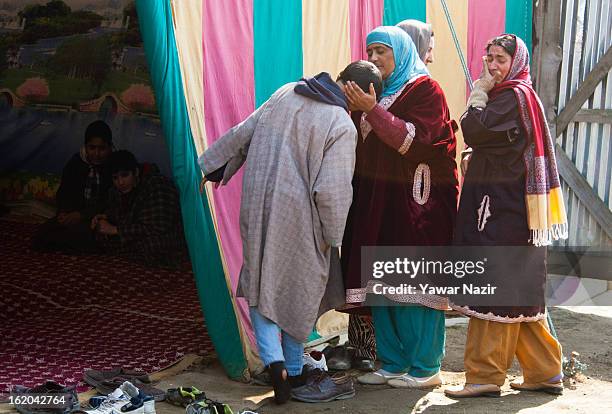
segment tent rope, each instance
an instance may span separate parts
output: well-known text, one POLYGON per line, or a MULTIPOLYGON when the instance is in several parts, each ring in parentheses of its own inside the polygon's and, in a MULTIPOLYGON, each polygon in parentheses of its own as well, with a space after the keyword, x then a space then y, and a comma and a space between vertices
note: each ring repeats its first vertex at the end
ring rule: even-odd
POLYGON ((442 7, 455 45, 458 54, 464 73, 464 74, 469 86, 471 92, 473 88, 473 82, 467 66, 465 58, 463 53, 457 36, 456 31, 445 0, 441 0, 442 7))

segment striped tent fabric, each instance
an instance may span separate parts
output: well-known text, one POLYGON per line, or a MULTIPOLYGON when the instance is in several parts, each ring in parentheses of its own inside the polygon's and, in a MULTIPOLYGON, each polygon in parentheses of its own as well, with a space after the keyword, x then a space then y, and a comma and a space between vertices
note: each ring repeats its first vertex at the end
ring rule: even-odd
MULTIPOLYGON (((441 1, 406 0, 223 0, 137 0, 137 11, 161 120, 171 159, 174 179, 180 191, 185 229, 201 304, 209 333, 220 361, 231 378, 243 379, 260 366, 246 302, 235 296, 242 258, 239 218, 242 177, 239 172, 224 189, 216 191, 209 188, 201 195, 198 188, 201 175, 196 158, 230 128, 243 120, 283 84, 324 71, 335 77, 350 61, 365 58, 365 39, 368 32, 381 24, 392 25, 410 17, 431 23, 435 34, 435 61, 429 67, 433 78, 437 80, 446 94, 453 118, 458 120, 465 108, 467 85, 441 1)), ((502 32, 514 32, 531 46, 532 2, 520 0, 452 0, 447 3, 454 29, 472 77, 477 78, 481 68, 480 60, 487 40, 502 32)))

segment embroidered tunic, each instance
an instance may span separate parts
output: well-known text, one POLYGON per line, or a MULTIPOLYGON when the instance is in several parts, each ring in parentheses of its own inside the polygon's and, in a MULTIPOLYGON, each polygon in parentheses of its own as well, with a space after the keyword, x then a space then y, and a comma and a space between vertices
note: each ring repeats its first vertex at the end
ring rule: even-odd
MULTIPOLYGON (((538 248, 529 243, 530 234, 527 222, 525 199, 525 166, 523 155, 527 142, 527 136, 521 124, 517 100, 512 90, 507 90, 489 102, 484 109, 470 107, 461 121, 461 126, 465 141, 473 150, 462 189, 455 232, 455 243, 460 245, 529 246, 529 257, 512 258, 508 256, 508 266, 516 265, 516 260, 520 260, 521 264, 528 263, 527 269, 528 277, 532 280, 531 289, 538 292, 544 298, 545 277, 546 273, 545 260, 545 248, 538 248)), ((470 316, 501 322, 510 322, 533 321, 544 318, 544 306, 518 307, 475 307, 450 305, 454 308, 470 316)))
MULTIPOLYGON (((355 173, 353 180, 353 198, 342 245, 342 264, 348 303, 360 303, 364 301, 366 290, 361 281, 361 246, 411 246, 448 245, 452 243, 452 233, 456 215, 457 185, 455 154, 456 143, 453 126, 444 95, 437 82, 426 75, 410 81, 394 95, 383 98, 374 110, 362 119, 362 112, 353 113, 353 120, 359 127, 355 173)), ((431 295, 395 295, 389 299, 402 302, 415 303, 438 309, 447 309, 447 299, 431 295)))

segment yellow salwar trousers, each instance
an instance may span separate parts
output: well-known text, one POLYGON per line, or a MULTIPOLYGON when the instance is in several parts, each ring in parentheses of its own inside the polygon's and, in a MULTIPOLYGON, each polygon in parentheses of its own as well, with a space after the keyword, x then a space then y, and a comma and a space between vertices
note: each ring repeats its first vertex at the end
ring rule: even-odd
POLYGON ((469 322, 464 361, 466 372, 466 382, 474 384, 495 384, 500 386, 504 384, 506 377, 506 372, 512 364, 515 355, 522 369, 525 382, 532 383, 545 382, 561 373, 562 369, 562 352, 560 343, 550 333, 546 320, 530 322, 504 323, 484 320, 472 317, 469 322))

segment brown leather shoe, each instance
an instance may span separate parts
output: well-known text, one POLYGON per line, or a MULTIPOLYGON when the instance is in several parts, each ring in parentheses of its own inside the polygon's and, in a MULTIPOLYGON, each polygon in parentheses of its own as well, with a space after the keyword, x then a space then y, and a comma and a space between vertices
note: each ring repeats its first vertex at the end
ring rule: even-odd
POLYGON ((514 382, 510 384, 511 388, 521 391, 531 391, 542 392, 547 393, 553 395, 562 395, 564 388, 562 380, 555 382, 528 383, 518 383, 514 382))
POLYGON ((456 390, 446 389, 444 392, 446 396, 453 398, 462 398, 485 397, 500 397, 501 393, 500 387, 494 384, 470 384, 466 383, 462 389, 456 390))

